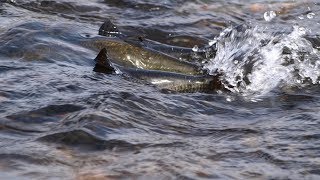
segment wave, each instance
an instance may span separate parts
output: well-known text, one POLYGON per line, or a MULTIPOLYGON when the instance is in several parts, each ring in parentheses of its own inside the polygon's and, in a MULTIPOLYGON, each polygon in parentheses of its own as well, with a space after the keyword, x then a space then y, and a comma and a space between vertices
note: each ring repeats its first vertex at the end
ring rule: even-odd
POLYGON ((308 29, 303 27, 293 26, 291 33, 281 32, 272 32, 268 31, 268 27, 261 27, 257 26, 252 28, 246 25, 242 25, 234 28, 230 27, 221 32, 219 36, 214 39, 210 44, 216 47, 217 52, 215 57, 210 59, 208 63, 203 67, 211 73, 223 73, 222 80, 226 88, 233 92, 241 95, 245 97, 260 97, 266 95, 277 88, 288 87, 295 87, 302 88, 309 85, 320 85, 320 53, 316 46, 309 41, 307 35, 308 29))

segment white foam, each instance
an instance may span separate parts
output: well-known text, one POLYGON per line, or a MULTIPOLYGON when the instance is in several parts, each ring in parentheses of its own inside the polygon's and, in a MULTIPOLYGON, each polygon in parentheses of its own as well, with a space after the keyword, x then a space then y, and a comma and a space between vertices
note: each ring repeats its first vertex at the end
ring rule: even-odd
POLYGON ((278 34, 266 33, 265 29, 257 27, 249 29, 238 30, 229 28, 222 32, 219 37, 215 38, 217 51, 215 58, 209 60, 205 67, 210 73, 221 72, 224 74, 222 78, 223 82, 228 90, 246 97, 257 97, 265 95, 277 87, 286 86, 294 86, 303 87, 308 83, 319 84, 320 70, 320 54, 318 50, 313 48, 311 43, 303 37, 309 31, 302 27, 295 26, 290 34, 278 34), (286 53, 282 53, 285 49, 286 53))

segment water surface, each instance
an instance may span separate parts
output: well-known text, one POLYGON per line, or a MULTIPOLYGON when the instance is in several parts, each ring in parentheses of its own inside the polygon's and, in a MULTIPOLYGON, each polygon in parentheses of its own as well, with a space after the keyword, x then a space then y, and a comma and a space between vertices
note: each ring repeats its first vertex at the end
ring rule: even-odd
POLYGON ((53 1, 33 0, 29 1, 13 0, 1 0, 0 8, 0 177, 7 179, 117 179, 121 178, 156 179, 320 179, 320 133, 320 100, 319 81, 320 65, 319 54, 320 4, 315 0, 294 1, 240 0, 221 1, 205 0, 167 0, 163 1, 147 0, 111 0, 75 1, 69 0, 53 1), (98 33, 99 27, 107 18, 114 22, 122 33, 146 38, 157 42, 156 49, 181 59, 189 55, 167 50, 173 47, 189 50, 195 46, 202 47, 210 44, 218 49, 216 57, 193 57, 204 64, 204 68, 212 72, 220 71, 225 75, 221 79, 230 92, 200 93, 163 93, 159 88, 118 75, 109 75, 93 72, 94 60, 99 51, 87 46, 98 33))

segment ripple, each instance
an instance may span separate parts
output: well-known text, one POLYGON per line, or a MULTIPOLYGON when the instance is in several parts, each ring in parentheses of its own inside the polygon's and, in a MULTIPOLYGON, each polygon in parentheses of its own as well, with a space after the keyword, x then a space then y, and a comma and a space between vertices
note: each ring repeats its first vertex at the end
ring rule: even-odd
POLYGON ((8 127, 17 131, 26 132, 44 132, 49 130, 55 127, 59 121, 68 115, 68 114, 83 110, 85 108, 84 107, 73 105, 67 104, 63 104, 65 105, 51 105, 36 110, 21 112, 13 114, 6 116, 6 119, 1 123, 3 123, 8 127))
POLYGON ((71 131, 56 133, 44 136, 38 139, 38 140, 47 142, 56 143, 62 143, 71 146, 80 146, 81 148, 95 150, 103 150, 107 149, 111 150, 126 151, 130 150, 139 149, 147 145, 142 144, 132 144, 125 141, 117 140, 104 140, 90 134, 84 130, 79 129, 71 131))
POLYGON ((56 121, 65 115, 65 114, 74 112, 79 111, 84 109, 84 107, 69 104, 66 104, 62 105, 52 105, 32 111, 7 116, 8 119, 25 123, 43 123, 52 121, 56 121))
MULTIPOLYGON (((146 1, 134 0, 105 1, 67 0, 55 1, 51 0, 11 1, 0 1, 0 83, 0 177, 15 179, 81 179, 100 178, 123 179, 127 178, 148 179, 319 179, 319 121, 320 95, 319 86, 308 85, 309 80, 303 82, 304 86, 292 87, 280 87, 255 101, 251 101, 233 93, 196 94, 162 93, 155 87, 118 75, 109 75, 93 72, 94 60, 98 52, 90 46, 98 35, 99 26, 108 18, 118 26, 120 32, 130 37, 129 42, 134 44, 135 37, 141 37, 147 47, 176 57, 199 63, 206 62, 206 58, 214 58, 215 52, 201 52, 203 47, 225 28, 231 25, 247 24, 268 27, 262 31, 269 35, 267 40, 283 33, 290 34, 292 25, 299 24, 308 35, 300 38, 309 50, 319 51, 318 20, 319 4, 312 0, 308 3, 292 2, 288 3, 251 0, 240 3, 236 1, 150 0, 146 1), (277 16, 272 21, 272 26, 262 18, 266 11, 275 11, 277 16), (201 51, 197 53, 190 52, 196 44, 201 51), (312 19, 306 18, 309 13, 314 14, 312 19)), ((239 52, 245 44, 237 39, 226 53, 239 52)), ((276 73, 268 82, 273 82, 280 75, 276 73)), ((302 71, 303 75, 313 77, 311 72, 302 71)), ((256 42, 257 38, 248 38, 248 41, 256 42)), ((290 66, 291 61, 285 61, 290 66)), ((242 62, 238 59, 234 63, 242 62)))
POLYGON ((138 10, 147 11, 153 11, 166 10, 170 8, 164 4, 160 3, 157 5, 158 3, 156 2, 151 3, 135 1, 121 0, 106 0, 103 2, 109 5, 109 6, 113 6, 119 8, 130 8, 138 10))

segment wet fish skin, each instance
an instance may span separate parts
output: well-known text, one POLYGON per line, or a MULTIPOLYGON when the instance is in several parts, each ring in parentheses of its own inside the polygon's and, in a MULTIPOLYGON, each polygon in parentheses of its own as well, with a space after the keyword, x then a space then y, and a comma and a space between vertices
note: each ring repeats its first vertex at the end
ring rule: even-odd
POLYGON ((202 69, 197 65, 189 62, 183 61, 159 52, 136 45, 132 45, 117 38, 95 37, 91 42, 86 42, 85 46, 93 48, 97 50, 102 50, 100 49, 106 48, 108 52, 108 56, 112 62, 125 67, 136 68, 151 70, 155 70, 173 72, 192 75, 198 75, 204 73, 202 69))
POLYGON ((151 84, 155 85, 161 89, 166 90, 177 92, 191 93, 192 92, 215 92, 215 90, 221 90, 223 87, 219 79, 219 75, 214 76, 210 75, 189 75, 170 72, 151 70, 140 69, 134 68, 129 68, 121 66, 114 64, 110 61, 108 57, 106 48, 103 48, 95 59, 96 64, 94 70, 94 71, 108 74, 115 73, 116 69, 120 70, 122 74, 131 78, 138 79, 151 84))
POLYGON ((223 86, 220 81, 218 75, 214 76, 215 75, 188 75, 169 72, 163 72, 159 71, 147 70, 135 69, 127 68, 125 69, 120 69, 120 71, 126 75, 142 80, 154 85, 163 90, 167 90, 182 93, 205 92, 205 93, 216 92, 216 90, 222 90, 223 86))
POLYGON ((143 38, 134 38, 121 34, 116 27, 111 21, 106 21, 99 30, 99 35, 108 36, 108 38, 98 37, 94 41, 94 45, 96 48, 101 50, 96 59, 96 65, 94 70, 98 72, 109 73, 118 69, 125 75, 131 78, 135 78, 157 86, 162 89, 177 92, 212 92, 223 87, 219 79, 219 76, 203 75, 198 75, 203 73, 199 66, 188 62, 182 61, 157 51, 151 49, 145 46, 143 38), (110 38, 110 35, 115 35, 118 37, 110 38))

